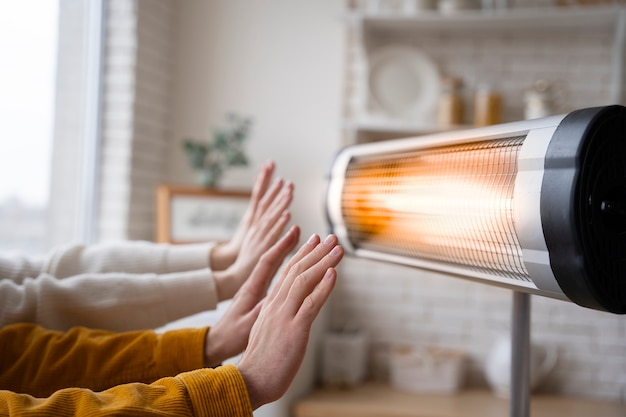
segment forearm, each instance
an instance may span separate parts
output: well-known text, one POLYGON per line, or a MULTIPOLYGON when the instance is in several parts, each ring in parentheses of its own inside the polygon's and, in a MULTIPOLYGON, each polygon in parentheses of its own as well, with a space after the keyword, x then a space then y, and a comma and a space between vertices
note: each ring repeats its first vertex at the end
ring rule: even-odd
POLYGON ((235 367, 227 366, 216 369, 203 369, 185 373, 173 378, 165 378, 148 385, 137 383, 121 385, 99 393, 84 389, 73 388, 62 390, 43 400, 39 400, 24 394, 18 394, 7 391, 0 391, 0 414, 13 416, 30 415, 35 412, 41 415, 67 416, 76 415, 103 415, 148 416, 153 415, 170 416, 252 417, 252 411, 243 380, 235 367))
POLYGON ((4 280, 9 280, 17 284, 21 284, 26 278, 38 276, 41 272, 44 264, 44 257, 31 257, 15 254, 0 254, 0 278, 4 280))
POLYGON ((0 388, 37 396, 47 396, 55 391, 69 387, 78 387, 99 391, 121 384, 133 382, 151 383, 161 378, 204 367, 204 346, 207 328, 178 330, 158 335, 151 331, 117 333, 81 328, 75 328, 65 333, 51 331, 35 325, 17 324, 0 329, 0 388))
POLYGON ((120 273, 100 274, 86 274, 60 280, 48 275, 43 275, 34 279, 27 279, 21 286, 6 280, 0 280, 0 304, 4 307, 0 311, 0 326, 18 322, 38 323, 50 329, 63 330, 76 326, 81 326, 118 331, 124 331, 156 327, 186 316, 215 308, 218 301, 216 284, 209 269, 171 274, 151 274, 133 275, 120 273))
POLYGON ((215 243, 179 245, 161 244, 144 241, 125 241, 121 242, 98 244, 89 246, 73 245, 58 248, 49 254, 48 260, 43 267, 43 271, 58 278, 63 278, 86 273, 103 273, 114 272, 139 273, 170 273, 202 269, 210 266, 211 253, 215 243))

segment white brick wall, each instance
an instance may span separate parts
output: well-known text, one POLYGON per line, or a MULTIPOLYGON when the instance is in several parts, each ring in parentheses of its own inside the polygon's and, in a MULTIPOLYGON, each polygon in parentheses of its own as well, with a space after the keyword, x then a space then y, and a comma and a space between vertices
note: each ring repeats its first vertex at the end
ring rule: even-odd
POLYGON ((169 56, 171 48, 173 3, 165 0, 137 1, 113 0, 108 3, 107 47, 104 94, 101 189, 98 232, 98 240, 125 239, 153 240, 154 223, 154 192, 156 185, 164 180, 165 150, 170 134, 168 108, 170 104, 171 72, 169 56))
MULTIPOLYGON (((340 265, 340 278, 331 305, 331 327, 356 325, 368 332, 371 342, 370 366, 377 373, 384 369, 389 347, 395 344, 432 345, 466 350, 470 356, 468 385, 485 386, 483 367, 491 344, 499 334, 510 330, 512 293, 508 290, 411 268, 349 258, 340 265)), ((606 34, 574 33, 526 33, 521 36, 496 37, 483 35, 462 38, 445 35, 426 35, 409 39, 374 39, 372 45, 400 42, 418 47, 433 59, 443 73, 464 78, 469 91, 481 81, 494 82, 501 91, 505 102, 503 117, 507 121, 523 119, 522 91, 536 79, 543 77, 563 81, 568 87, 568 100, 563 112, 582 107, 610 104, 612 38, 606 34)), ((557 367, 540 388, 553 392, 626 401, 626 317, 590 310, 567 302, 532 296, 532 339, 558 346, 559 356, 557 367)), ((346 53, 345 117, 354 117, 362 97, 363 60, 365 53, 355 31, 348 29, 346 39, 348 46, 346 53)), ((521 7, 532 4, 518 0, 515 4, 521 7)), ((351 2, 357 6, 365 3, 351 2)))
MULTIPOLYGON (((412 268, 347 257, 340 266, 338 285, 331 303, 331 327, 355 326, 366 331, 372 344, 370 357, 372 369, 384 369, 388 349, 395 344, 425 345, 466 350, 469 358, 468 386, 485 386, 483 367, 491 345, 499 335, 510 331, 512 291, 458 278, 412 268)), ((626 388, 626 317, 583 308, 572 303, 535 296, 531 296, 531 328, 533 340, 557 346, 559 354, 557 367, 540 388, 546 391, 610 399, 621 399, 626 388)))

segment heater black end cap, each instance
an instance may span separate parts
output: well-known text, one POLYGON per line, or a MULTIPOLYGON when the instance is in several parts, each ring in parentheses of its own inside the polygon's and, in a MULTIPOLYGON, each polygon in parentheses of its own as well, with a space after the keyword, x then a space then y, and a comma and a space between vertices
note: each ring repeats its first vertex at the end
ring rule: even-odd
POLYGON ((542 185, 540 210, 544 234, 550 257, 551 268, 561 288, 567 297, 579 305, 620 314, 626 314, 626 107, 616 105, 578 110, 568 114, 557 127, 546 152, 544 177, 542 185))

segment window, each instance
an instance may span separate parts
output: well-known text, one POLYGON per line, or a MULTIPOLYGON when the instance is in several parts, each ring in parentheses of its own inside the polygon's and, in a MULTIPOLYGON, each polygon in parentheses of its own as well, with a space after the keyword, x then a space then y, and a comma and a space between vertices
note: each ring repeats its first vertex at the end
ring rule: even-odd
POLYGON ((18 250, 30 253, 46 251, 46 219, 49 196, 49 180, 54 112, 54 102, 58 14, 58 1, 21 0, 5 2, 0 17, 0 54, 3 62, 0 66, 0 141, 0 251, 18 250))

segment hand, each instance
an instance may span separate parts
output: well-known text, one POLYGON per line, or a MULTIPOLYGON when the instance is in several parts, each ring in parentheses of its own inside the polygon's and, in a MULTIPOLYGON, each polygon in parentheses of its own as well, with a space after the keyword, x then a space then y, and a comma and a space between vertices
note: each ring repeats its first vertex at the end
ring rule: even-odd
MULTIPOLYGON (((274 163, 267 163, 258 177, 253 190, 250 204, 234 238, 227 244, 222 246, 236 247, 237 252, 236 261, 224 271, 214 271, 218 300, 222 301, 231 298, 248 277, 262 254, 266 252, 278 239, 290 219, 290 214, 287 209, 293 198, 293 185, 290 181, 286 183, 281 179, 277 179, 272 186, 268 188, 268 183, 274 168, 274 163)), ((217 252, 217 246, 213 252, 217 252)))
POLYGON ((245 237, 249 230, 258 219, 260 215, 259 210, 259 206, 268 189, 272 177, 275 170, 275 163, 271 161, 265 164, 261 169, 256 179, 252 190, 250 203, 235 232, 229 243, 230 250, 234 256, 233 261, 236 259, 245 240, 245 237))
POLYGON ((210 266, 215 271, 226 269, 233 264, 238 255, 245 238, 246 233, 253 223, 258 214, 258 207, 268 188, 275 169, 274 162, 267 162, 260 170, 257 176, 252 190, 250 202, 233 236, 229 241, 218 243, 211 252, 210 266))
POLYGON ((258 317, 252 328, 247 348, 238 366, 246 384, 253 409, 278 399, 284 394, 298 371, 304 357, 312 323, 328 298, 336 282, 336 272, 334 268, 342 259, 344 252, 334 235, 329 235, 322 244, 315 234, 296 253, 283 271, 279 280, 264 302, 258 317))
POLYGON ((246 347, 252 326, 261 310, 261 301, 265 296, 270 283, 286 256, 296 245, 299 239, 300 229, 296 226, 292 226, 290 230, 260 258, 250 277, 236 293, 231 304, 215 326, 208 331, 205 346, 205 367, 215 367, 225 360, 242 352, 246 347))

